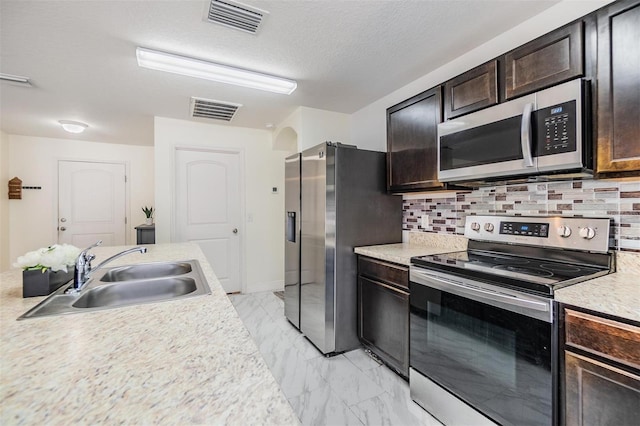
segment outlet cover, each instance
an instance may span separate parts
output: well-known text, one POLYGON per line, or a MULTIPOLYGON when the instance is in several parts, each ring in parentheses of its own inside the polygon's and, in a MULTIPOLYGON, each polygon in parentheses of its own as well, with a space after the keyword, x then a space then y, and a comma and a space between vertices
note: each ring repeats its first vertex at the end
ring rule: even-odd
POLYGON ((430 225, 429 216, 427 215, 423 215, 425 216, 421 216, 421 225, 422 229, 427 229, 430 225))

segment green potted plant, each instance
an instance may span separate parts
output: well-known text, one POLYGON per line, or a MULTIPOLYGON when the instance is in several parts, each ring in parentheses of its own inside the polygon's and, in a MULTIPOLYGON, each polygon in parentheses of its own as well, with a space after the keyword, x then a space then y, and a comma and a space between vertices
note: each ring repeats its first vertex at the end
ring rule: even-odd
POLYGON ((146 206, 142 208, 142 210, 146 217, 145 225, 152 225, 153 223, 153 211, 154 211, 153 207, 148 207, 146 206))

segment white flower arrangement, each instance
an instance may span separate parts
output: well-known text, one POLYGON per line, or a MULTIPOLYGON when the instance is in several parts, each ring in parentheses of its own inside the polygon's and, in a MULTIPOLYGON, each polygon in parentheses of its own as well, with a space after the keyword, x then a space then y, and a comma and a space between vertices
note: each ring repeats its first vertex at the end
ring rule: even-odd
POLYGON ((55 244, 54 245, 29 252, 22 256, 18 257, 16 262, 12 266, 22 268, 25 270, 42 270, 43 273, 50 269, 54 272, 59 271, 68 272, 68 267, 73 267, 76 259, 80 252, 80 249, 72 245, 64 244, 61 245, 55 244))

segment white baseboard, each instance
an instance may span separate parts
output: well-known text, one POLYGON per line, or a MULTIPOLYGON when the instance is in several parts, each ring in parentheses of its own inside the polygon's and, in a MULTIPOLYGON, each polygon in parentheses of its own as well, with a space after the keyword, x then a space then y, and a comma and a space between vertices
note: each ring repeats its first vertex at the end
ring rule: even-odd
POLYGON ((276 281, 265 282, 253 283, 247 286, 245 293, 251 293, 269 291, 284 291, 284 280, 274 280, 276 281))

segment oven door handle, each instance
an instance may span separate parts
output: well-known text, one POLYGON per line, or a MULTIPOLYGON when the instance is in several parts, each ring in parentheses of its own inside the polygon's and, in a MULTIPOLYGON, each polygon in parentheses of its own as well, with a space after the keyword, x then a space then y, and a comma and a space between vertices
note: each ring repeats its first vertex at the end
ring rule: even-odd
POLYGON ((414 270, 412 273, 427 281, 420 283, 429 287, 480 302, 485 303, 514 312, 519 313, 543 320, 547 322, 552 322, 551 303, 540 302, 519 297, 473 286, 473 287, 460 282, 444 278, 423 272, 414 270))

